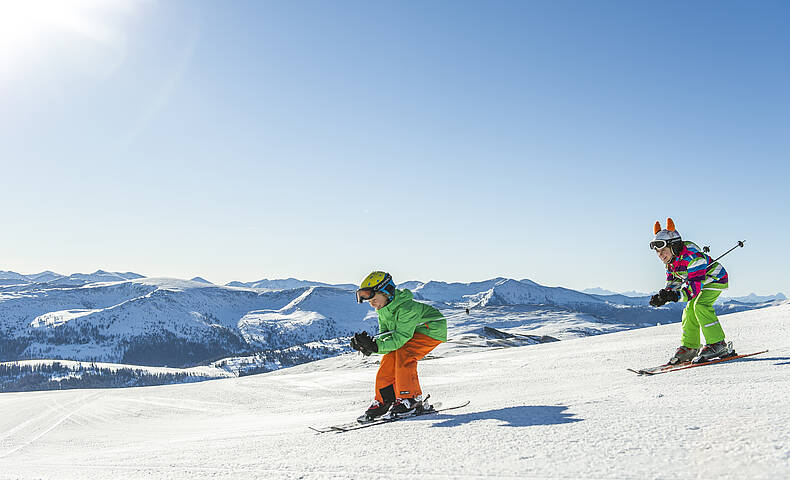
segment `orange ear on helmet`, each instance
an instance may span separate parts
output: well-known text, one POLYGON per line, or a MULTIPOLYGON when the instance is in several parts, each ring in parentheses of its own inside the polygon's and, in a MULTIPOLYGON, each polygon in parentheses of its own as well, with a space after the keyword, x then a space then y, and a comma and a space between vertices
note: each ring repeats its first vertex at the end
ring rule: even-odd
POLYGON ((671 218, 667 218, 667 230, 671 231, 675 231, 676 230, 675 225, 672 219, 671 218))
POLYGON ((654 234, 657 234, 661 229, 660 222, 658 221, 657 220, 654 226, 654 234))

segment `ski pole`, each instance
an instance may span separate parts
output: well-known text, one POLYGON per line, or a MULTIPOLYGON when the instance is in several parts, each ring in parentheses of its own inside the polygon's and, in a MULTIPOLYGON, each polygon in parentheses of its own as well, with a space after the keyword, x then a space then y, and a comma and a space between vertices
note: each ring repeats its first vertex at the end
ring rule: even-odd
POLYGON ((735 249, 739 247, 743 247, 745 241, 738 241, 736 245, 723 254, 717 258, 711 263, 715 263, 723 257, 735 249))
POLYGON ((384 331, 386 332, 381 332, 371 337, 373 339, 375 339, 384 335, 392 333, 392 331, 384 331))

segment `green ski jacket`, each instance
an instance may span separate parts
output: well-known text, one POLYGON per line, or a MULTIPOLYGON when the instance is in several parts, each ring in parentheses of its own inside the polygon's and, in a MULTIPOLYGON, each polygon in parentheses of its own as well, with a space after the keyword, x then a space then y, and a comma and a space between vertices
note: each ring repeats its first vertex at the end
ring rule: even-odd
POLYGON ((379 354, 385 354, 400 348, 413 337, 414 333, 420 333, 443 342, 447 341, 447 321, 436 308, 413 300, 413 295, 408 289, 395 290, 394 298, 390 303, 378 310, 379 332, 389 332, 376 339, 379 354))

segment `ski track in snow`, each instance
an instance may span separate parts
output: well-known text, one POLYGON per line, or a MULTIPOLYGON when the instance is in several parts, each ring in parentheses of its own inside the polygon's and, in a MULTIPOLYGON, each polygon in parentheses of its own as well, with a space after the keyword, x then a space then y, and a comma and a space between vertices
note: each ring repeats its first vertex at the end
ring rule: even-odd
POLYGON ((101 394, 94 393, 69 402, 64 405, 58 404, 53 408, 49 408, 47 412, 37 417, 3 433, 0 438, 11 439, 16 435, 30 438, 23 438, 21 441, 13 442, 18 444, 9 450, 4 452, 0 449, 0 459, 7 457, 34 443, 48 434, 88 405, 101 394), (49 422, 54 419, 54 422, 49 422))
POLYGON ((189 384, 137 388, 0 394, 0 479, 129 479, 168 478, 295 479, 398 478, 643 479, 647 478, 790 479, 790 304, 720 317, 726 333, 740 354, 769 348, 764 355, 652 377, 640 377, 625 370, 663 363, 680 341, 679 323, 521 347, 490 349, 436 357, 419 365, 423 391, 446 406, 472 400, 465 408, 340 434, 315 434, 306 427, 349 422, 370 402, 377 364, 370 358, 347 354, 266 374, 189 384))

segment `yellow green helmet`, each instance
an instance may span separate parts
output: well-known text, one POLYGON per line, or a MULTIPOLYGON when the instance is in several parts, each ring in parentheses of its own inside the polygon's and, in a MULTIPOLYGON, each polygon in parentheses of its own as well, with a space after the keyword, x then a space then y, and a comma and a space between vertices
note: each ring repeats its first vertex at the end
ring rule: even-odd
POLYGON ((380 291, 386 295, 390 301, 391 301, 394 296, 395 290, 395 285, 390 274, 382 271, 375 271, 370 274, 361 282, 360 287, 356 293, 358 303, 362 303, 363 301, 372 299, 376 292, 380 291))

